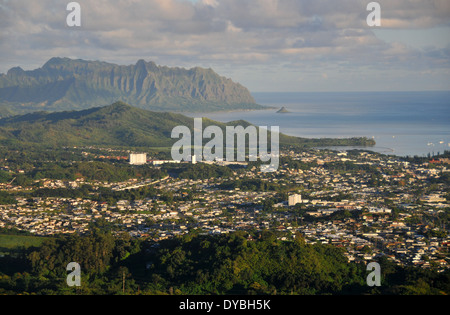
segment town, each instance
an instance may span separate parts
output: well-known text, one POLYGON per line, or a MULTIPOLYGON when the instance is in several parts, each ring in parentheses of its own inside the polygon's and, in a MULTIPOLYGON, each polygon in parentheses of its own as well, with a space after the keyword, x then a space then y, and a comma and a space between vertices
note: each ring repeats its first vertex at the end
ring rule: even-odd
MULTIPOLYGON (((449 254, 450 238, 448 234, 449 192, 449 158, 417 159, 383 155, 368 151, 338 151, 313 149, 302 152, 285 152, 281 154, 279 171, 270 173, 262 172, 258 166, 251 163, 216 167, 230 167, 231 176, 204 178, 184 178, 168 175, 161 178, 134 178, 121 182, 89 181, 83 178, 68 180, 39 179, 39 187, 50 190, 61 189, 70 191, 90 184, 91 190, 108 189, 112 192, 122 192, 151 188, 154 193, 143 199, 129 198, 113 201, 98 201, 88 195, 81 197, 31 197, 25 194, 34 188, 18 186, 14 181, 1 184, 1 190, 14 193, 15 203, 0 205, 0 228, 26 231, 39 236, 87 233, 92 222, 101 221, 111 225, 115 232, 128 232, 131 236, 155 243, 194 231, 206 234, 222 234, 240 230, 249 231, 274 230, 280 240, 287 241, 300 237, 307 243, 331 244, 343 249, 348 261, 373 261, 384 255, 399 265, 412 265, 441 271, 450 267, 449 254)), ((142 162, 148 168, 163 170, 171 162, 149 158, 142 162)), ((1 168, 14 173, 3 160, 1 168)), ((195 162, 186 166, 191 167, 203 164, 195 162)))

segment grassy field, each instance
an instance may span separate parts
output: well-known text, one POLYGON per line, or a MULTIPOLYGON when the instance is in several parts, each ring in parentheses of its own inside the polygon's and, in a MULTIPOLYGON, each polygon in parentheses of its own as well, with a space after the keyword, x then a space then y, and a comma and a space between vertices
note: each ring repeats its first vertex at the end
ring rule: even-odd
POLYGON ((0 234, 0 251, 5 250, 13 250, 19 248, 27 248, 36 246, 40 246, 45 239, 44 237, 31 236, 17 235, 4 235, 0 234))

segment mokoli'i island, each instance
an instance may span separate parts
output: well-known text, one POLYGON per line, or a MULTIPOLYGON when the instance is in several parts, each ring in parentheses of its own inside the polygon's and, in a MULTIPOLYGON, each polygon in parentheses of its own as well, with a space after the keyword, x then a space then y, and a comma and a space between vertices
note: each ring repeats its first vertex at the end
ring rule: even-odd
POLYGON ((285 107, 283 107, 276 112, 280 114, 290 113, 285 107))

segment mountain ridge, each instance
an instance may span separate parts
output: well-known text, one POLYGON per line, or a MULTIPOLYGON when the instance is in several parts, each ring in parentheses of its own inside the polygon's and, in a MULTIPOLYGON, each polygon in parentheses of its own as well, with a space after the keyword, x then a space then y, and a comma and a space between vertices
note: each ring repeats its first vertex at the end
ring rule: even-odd
POLYGON ((206 69, 198 67, 187 69, 176 67, 159 66, 152 61, 147 62, 140 58, 136 64, 126 66, 100 61, 91 61, 76 59, 53 57, 46 62, 41 68, 26 71, 19 67, 12 68, 5 74, 0 75, 0 108, 5 112, 25 113, 41 110, 53 111, 74 110, 79 110, 111 104, 117 101, 121 101, 143 109, 161 111, 188 112, 207 112, 223 110, 258 109, 266 108, 257 104, 248 89, 230 79, 219 75, 211 69, 206 69))
MULTIPOLYGON (((78 111, 47 112, 42 111, 9 117, 0 119, 0 145, 13 146, 18 144, 56 147, 79 146, 95 146, 147 148, 169 148, 178 140, 170 138, 173 128, 180 126, 185 126, 194 131, 194 118, 188 117, 178 113, 168 112, 155 112, 131 106, 123 102, 117 102, 108 106, 91 108, 78 111)), ((286 147, 309 148, 317 146, 334 145, 374 145, 373 140, 363 138, 341 139, 307 139, 280 134, 280 147, 286 147)), ((250 126, 250 122, 238 121, 223 123, 204 118, 203 123, 204 128, 211 125, 218 126, 224 131, 227 126, 250 126)))

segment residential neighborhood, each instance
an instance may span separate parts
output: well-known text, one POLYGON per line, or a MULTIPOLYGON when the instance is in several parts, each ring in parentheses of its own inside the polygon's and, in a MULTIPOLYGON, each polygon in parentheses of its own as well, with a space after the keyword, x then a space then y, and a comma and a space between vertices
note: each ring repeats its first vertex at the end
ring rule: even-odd
MULTIPOLYGON (((101 220, 111 225, 115 232, 128 232, 131 236, 157 243, 162 240, 196 231, 207 234, 221 234, 239 230, 274 230, 280 239, 287 241, 301 237, 308 243, 332 244, 343 249, 348 261, 372 261, 384 255, 399 265, 411 265, 442 270, 450 267, 449 255, 450 239, 448 232, 449 190, 448 181, 442 180, 450 171, 448 161, 435 160, 417 163, 411 160, 363 151, 350 152, 323 150, 311 150, 300 153, 284 153, 279 171, 271 173, 260 172, 259 167, 250 165, 235 169, 231 178, 218 178, 190 179, 167 176, 161 179, 147 178, 134 179, 117 183, 87 181, 80 179, 73 181, 42 179, 39 184, 41 188, 56 189, 75 189, 89 183, 94 189, 107 188, 114 192, 150 187, 159 193, 147 198, 118 200, 112 203, 95 201, 88 196, 80 198, 46 197, 28 197, 17 195, 16 204, 0 205, 0 227, 27 231, 35 235, 47 236, 88 232, 92 222, 101 220), (171 199, 164 198, 163 194, 170 194, 171 199)), ((26 191, 31 188, 16 186, 12 183, 2 184, 1 189, 12 192, 26 191)), ((162 168, 164 163, 154 163, 147 167, 162 168)))

